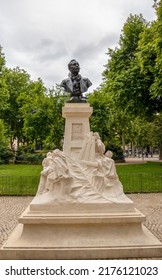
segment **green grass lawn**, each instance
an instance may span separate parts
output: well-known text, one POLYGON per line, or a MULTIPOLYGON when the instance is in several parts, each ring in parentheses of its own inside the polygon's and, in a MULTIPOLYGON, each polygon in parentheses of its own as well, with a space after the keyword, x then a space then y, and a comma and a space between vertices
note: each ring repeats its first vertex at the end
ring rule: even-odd
POLYGON ((132 192, 162 192, 162 163, 160 162, 147 162, 149 163, 138 164, 118 165, 116 166, 119 177, 123 185, 124 191, 129 193, 132 192))
POLYGON ((17 164, 19 165, 14 165, 10 164, 12 165, 0 165, 0 195, 34 195, 36 192, 38 187, 40 175, 41 169, 42 171, 42 166, 40 165, 25 165, 17 164))
POLYGON ((36 176, 40 175, 40 173, 42 169, 42 165, 32 165, 12 164, 8 164, 4 165, 0 165, 0 176, 36 176))
POLYGON ((162 162, 146 162, 148 163, 138 164, 126 164, 116 165, 117 172, 121 174, 126 174, 143 173, 157 173, 162 174, 162 162))
MULTIPOLYGON (((133 192, 162 192, 162 162, 149 162, 142 164, 125 164, 117 165, 116 167, 119 178, 123 185, 124 191, 128 193, 133 192)), ((0 165, 0 195, 34 195, 37 190, 39 182, 40 174, 42 167, 41 165, 22 165, 20 164, 16 165, 0 165)))

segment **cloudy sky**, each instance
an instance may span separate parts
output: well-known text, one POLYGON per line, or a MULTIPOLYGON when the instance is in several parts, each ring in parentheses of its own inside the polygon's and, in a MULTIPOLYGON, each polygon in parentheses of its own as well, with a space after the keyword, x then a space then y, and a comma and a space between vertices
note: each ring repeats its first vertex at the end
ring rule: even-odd
POLYGON ((142 13, 146 20, 151 21, 156 18, 154 9, 152 8, 153 0, 0 0, 0 44, 3 48, 7 63, 7 67, 13 68, 17 66, 24 69, 31 75, 31 79, 35 80, 40 77, 43 81, 46 87, 51 87, 57 83, 60 83, 68 74, 67 64, 71 59, 75 58, 80 64, 82 76, 88 77, 93 83, 91 90, 99 86, 102 81, 102 73, 104 69, 103 65, 106 64, 108 58, 106 54, 108 48, 113 48, 117 46, 123 25, 130 14, 138 14, 142 13))

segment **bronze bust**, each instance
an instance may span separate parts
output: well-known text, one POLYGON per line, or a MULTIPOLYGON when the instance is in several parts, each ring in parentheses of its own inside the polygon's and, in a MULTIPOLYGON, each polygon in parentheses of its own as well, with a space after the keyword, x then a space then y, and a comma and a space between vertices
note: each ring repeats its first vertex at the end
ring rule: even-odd
POLYGON ((82 93, 86 92, 91 85, 92 85, 91 81, 87 78, 83 78, 79 73, 80 69, 79 63, 74 59, 70 61, 68 65, 68 68, 70 72, 69 74, 69 78, 65 79, 62 81, 60 86, 63 87, 66 92, 70 93, 70 100, 67 102, 72 103, 84 103, 86 102, 86 98, 85 97, 84 98, 82 93))

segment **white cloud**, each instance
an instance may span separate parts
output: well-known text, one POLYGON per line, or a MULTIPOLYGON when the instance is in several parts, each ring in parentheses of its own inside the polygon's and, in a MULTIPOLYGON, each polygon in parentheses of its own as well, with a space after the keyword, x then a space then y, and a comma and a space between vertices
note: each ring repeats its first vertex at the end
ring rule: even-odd
POLYGON ((108 47, 112 48, 116 46, 124 23, 130 14, 138 14, 142 13, 146 20, 151 20, 155 17, 152 0, 85 0, 78 1, 74 0, 0 0, 0 41, 7 60, 7 66, 13 68, 17 66, 24 69, 30 74, 33 79, 42 78, 46 86, 49 87, 58 83, 67 76, 68 72, 67 67, 68 61, 74 58, 79 61, 81 68, 81 74, 85 75, 91 79, 93 83, 93 88, 98 87, 102 80, 101 75, 103 67, 107 60, 106 52, 108 47))

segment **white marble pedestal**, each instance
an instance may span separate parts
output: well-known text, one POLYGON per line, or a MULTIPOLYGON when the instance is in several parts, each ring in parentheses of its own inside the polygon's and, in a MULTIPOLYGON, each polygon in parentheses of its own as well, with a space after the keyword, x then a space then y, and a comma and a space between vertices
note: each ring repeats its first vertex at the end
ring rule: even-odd
POLYGON ((66 154, 75 157, 78 155, 82 147, 84 139, 85 134, 89 134, 90 130, 89 122, 89 118, 91 115, 93 111, 92 107, 90 107, 89 103, 66 103, 62 110, 62 114, 65 119, 66 119, 65 126, 64 140, 63 151, 66 154))
POLYGON ((136 258, 160 257, 162 253, 162 245, 142 224, 146 217, 137 210, 133 208, 133 205, 115 205, 106 203, 105 205, 101 204, 81 204, 78 208, 78 205, 63 205, 60 212, 60 205, 55 207, 55 211, 47 212, 37 205, 37 211, 33 211, 29 207, 22 215, 19 219, 19 224, 4 246, 0 254, 2 259, 91 259, 136 258))

